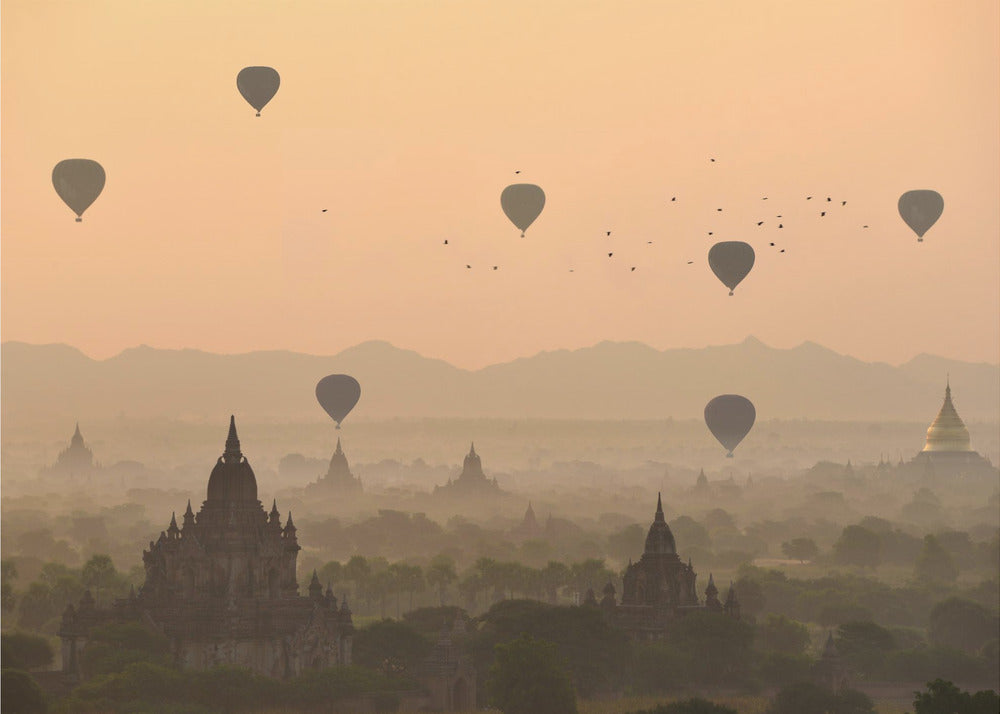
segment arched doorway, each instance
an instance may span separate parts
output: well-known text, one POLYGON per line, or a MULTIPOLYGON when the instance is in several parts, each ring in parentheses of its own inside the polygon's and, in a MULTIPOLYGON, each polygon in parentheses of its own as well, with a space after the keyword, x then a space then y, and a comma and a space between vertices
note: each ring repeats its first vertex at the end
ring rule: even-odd
POLYGON ((459 677, 454 684, 452 688, 452 709, 458 711, 465 711, 475 709, 475 703, 471 701, 471 694, 469 685, 465 677, 459 677))

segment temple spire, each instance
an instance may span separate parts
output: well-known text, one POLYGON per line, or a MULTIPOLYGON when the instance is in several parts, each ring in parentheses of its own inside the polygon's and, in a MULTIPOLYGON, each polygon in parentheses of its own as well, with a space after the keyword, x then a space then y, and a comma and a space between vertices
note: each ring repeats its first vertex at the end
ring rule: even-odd
POLYGON ((469 455, 474 457, 476 454, 474 447, 474 442, 470 442, 470 453, 469 455))
POLYGON ((242 454, 236 428, 234 415, 231 415, 230 425, 223 458, 226 463, 239 462, 242 458, 242 454))
POLYGON ((340 437, 338 437, 336 446, 335 455, 338 455, 343 454, 340 437))
POLYGON ((658 498, 657 507, 654 519, 654 522, 664 522, 665 520, 662 505, 661 495, 658 491, 658 498))

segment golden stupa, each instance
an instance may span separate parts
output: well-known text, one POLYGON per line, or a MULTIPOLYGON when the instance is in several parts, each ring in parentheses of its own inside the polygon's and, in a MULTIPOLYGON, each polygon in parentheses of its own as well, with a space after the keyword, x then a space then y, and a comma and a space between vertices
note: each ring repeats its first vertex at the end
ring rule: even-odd
POLYGON ((952 402, 950 386, 950 380, 946 385, 946 389, 944 402, 936 418, 927 431, 926 442, 922 452, 972 452, 968 430, 959 416, 952 402))

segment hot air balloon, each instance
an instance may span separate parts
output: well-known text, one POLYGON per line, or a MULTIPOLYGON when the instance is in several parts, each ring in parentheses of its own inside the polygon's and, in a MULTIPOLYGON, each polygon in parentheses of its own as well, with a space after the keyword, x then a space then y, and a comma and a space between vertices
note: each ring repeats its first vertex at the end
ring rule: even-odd
POLYGON ((733 451, 749 432, 754 424, 756 413, 754 405, 743 396, 730 394, 715 397, 705 406, 704 415, 706 424, 715 437, 728 450, 727 457, 733 458, 733 451))
POLYGON ((337 424, 337 429, 341 428, 340 423, 351 411, 358 402, 361 392, 360 383, 350 375, 336 374, 325 377, 318 382, 315 390, 317 399, 322 407, 337 424))
POLYGON ((96 199, 101 193, 105 185, 106 175, 102 166, 95 161, 88 159, 66 159, 58 163, 54 168, 52 174, 53 185, 58 195, 77 215, 76 222, 82 222, 82 214, 96 199))
POLYGON ((734 295, 733 290, 749 273, 755 262, 755 254, 753 249, 748 243, 737 241, 729 241, 714 244, 709 252, 708 259, 711 269, 724 285, 730 289, 730 296, 734 295))
POLYGON ((540 214, 545 204, 545 194, 539 186, 531 184, 514 184, 506 187, 501 194, 501 205, 505 214, 517 228, 521 230, 521 236, 540 214))
POLYGON ((246 67, 239 72, 237 78, 237 86, 240 93, 249 104, 257 110, 256 116, 260 118, 260 111, 274 96, 278 90, 280 83, 280 77, 277 71, 270 67, 258 66, 246 67))
POLYGON ((911 190, 901 195, 898 202, 898 210, 903 220, 918 235, 918 242, 922 242, 924 234, 933 226, 942 214, 944 206, 943 198, 938 192, 931 190, 911 190))

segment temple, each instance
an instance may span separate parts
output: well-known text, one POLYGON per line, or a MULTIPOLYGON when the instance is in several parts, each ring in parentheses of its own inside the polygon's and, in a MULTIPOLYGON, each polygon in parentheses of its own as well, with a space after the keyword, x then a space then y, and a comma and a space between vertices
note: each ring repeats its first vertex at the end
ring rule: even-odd
POLYGON ((544 535, 544 531, 538 522, 531 503, 529 503, 521 523, 510 531, 509 536, 516 540, 526 540, 540 537, 544 535))
POLYGON ((904 467, 912 471, 916 466, 924 475, 952 476, 967 475, 993 475, 997 472, 990 462, 972 449, 968 430, 953 404, 950 383, 947 379, 944 400, 941 409, 927 431, 924 448, 904 467))
POLYGON ((734 589, 731 584, 724 604, 719 600, 717 588, 711 575, 705 591, 704 605, 699 601, 696 590, 696 574, 690 561, 685 564, 677 554, 675 540, 664 516, 661 499, 658 495, 657 508, 645 542, 644 552, 638 562, 628 564, 623 579, 623 591, 621 603, 616 603, 614 586, 610 583, 604 588, 604 597, 600 603, 610 620, 623 629, 634 639, 653 640, 666 638, 671 620, 693 611, 705 610, 723 613, 739 619, 740 606, 734 589))
POLYGON ((470 447, 470 452, 465 457, 462 471, 456 480, 449 479, 446 485, 434 487, 434 495, 459 496, 471 496, 494 495, 502 493, 496 479, 488 479, 483 471, 480 456, 475 452, 474 443, 470 447))
POLYGON ((88 476, 100 468, 100 464, 94 461, 92 450, 85 445, 78 422, 68 447, 60 452, 54 464, 41 470, 40 475, 51 475, 75 477, 88 476))
POLYGON ((362 484, 360 478, 355 477, 351 471, 345 454, 342 449, 340 437, 338 438, 335 451, 331 458, 327 473, 320 477, 317 483, 326 490, 331 490, 342 494, 353 493, 362 493, 362 484))
POLYGON ((80 676, 80 656, 86 645, 90 627, 130 621, 142 622, 168 637, 174 662, 182 668, 200 670, 219 665, 241 666, 271 677, 290 677, 308 669, 351 663, 353 623, 346 601, 339 606, 329 586, 325 593, 314 572, 308 596, 299 596, 295 565, 300 548, 290 512, 284 526, 275 502, 268 514, 258 499, 255 474, 242 452, 232 416, 225 449, 209 476, 206 499, 196 515, 188 502, 180 527, 173 515, 166 530, 143 553, 146 581, 137 594, 116 601, 110 609, 98 609, 88 591, 77 607, 67 606, 58 635, 62 640, 64 672, 80 676))

